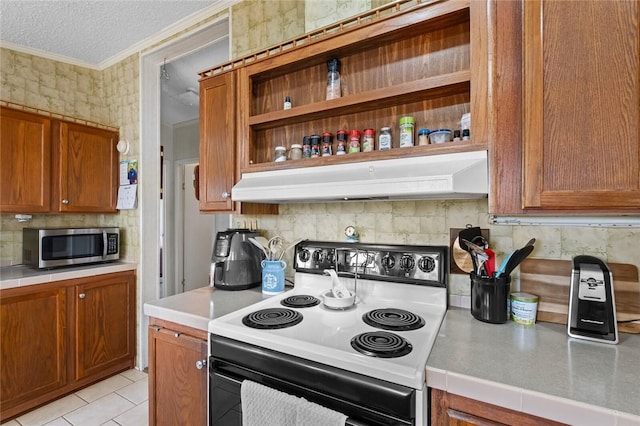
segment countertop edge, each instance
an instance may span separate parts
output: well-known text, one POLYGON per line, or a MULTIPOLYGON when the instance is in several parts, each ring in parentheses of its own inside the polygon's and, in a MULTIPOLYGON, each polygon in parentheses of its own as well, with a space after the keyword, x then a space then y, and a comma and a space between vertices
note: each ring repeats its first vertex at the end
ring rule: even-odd
POLYGON ((116 262, 90 265, 47 270, 37 270, 29 268, 25 266, 10 266, 2 268, 2 278, 0 278, 0 290, 34 285, 72 279, 132 270, 137 270, 138 264, 134 262, 121 261, 116 262), (19 271, 15 268, 21 268, 19 271), (4 277, 9 276, 9 278, 4 277))
POLYGON ((622 412, 564 398, 490 381, 431 367, 427 365, 426 370, 426 383, 428 387, 437 389, 475 400, 520 412, 568 424, 583 424, 585 415, 589 416, 595 424, 640 425, 640 416, 622 412))
POLYGON ((149 303, 145 303, 143 309, 145 315, 151 317, 175 323, 196 329, 201 331, 208 332, 208 324, 211 319, 183 311, 155 305, 149 303))

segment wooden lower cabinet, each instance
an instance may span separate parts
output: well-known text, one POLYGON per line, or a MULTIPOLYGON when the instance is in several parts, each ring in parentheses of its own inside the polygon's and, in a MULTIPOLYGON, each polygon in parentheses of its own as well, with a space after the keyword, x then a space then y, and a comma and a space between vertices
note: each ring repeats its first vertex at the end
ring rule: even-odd
POLYGON ((207 332, 150 317, 149 338, 149 424, 153 426, 159 425, 176 426, 184 425, 193 426, 207 426, 207 332))
POLYGON ((535 416, 489 404, 436 389, 431 389, 430 424, 434 426, 487 426, 502 425, 525 426, 563 425, 562 424, 535 416))
POLYGON ((26 294, 6 295, 5 291, 0 292, 0 345, 2 353, 1 366, 0 404, 2 412, 1 416, 2 420, 47 400, 47 395, 65 387, 67 383, 67 346, 65 336, 67 324, 66 291, 65 287, 39 289, 26 294))
POLYGON ((0 290, 0 347, 2 352, 0 390, 0 421, 5 421, 110 376, 133 367, 135 355, 135 292, 136 278, 134 270, 89 277, 0 290))

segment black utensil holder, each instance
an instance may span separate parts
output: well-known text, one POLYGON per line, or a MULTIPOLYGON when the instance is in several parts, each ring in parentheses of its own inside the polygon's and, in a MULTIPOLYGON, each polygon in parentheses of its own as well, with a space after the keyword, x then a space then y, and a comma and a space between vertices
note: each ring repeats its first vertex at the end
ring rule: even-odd
POLYGON ((470 273, 471 282, 471 313, 473 317, 480 321, 497 324, 506 322, 509 318, 508 305, 510 290, 510 275, 504 275, 498 278, 481 277, 472 272, 470 273))

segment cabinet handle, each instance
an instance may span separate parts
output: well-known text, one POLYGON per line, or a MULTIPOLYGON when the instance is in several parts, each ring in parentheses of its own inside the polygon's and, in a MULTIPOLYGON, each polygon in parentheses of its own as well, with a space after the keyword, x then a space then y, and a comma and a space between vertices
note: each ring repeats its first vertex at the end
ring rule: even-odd
POLYGON ((230 193, 225 191, 225 192, 222 193, 222 198, 224 199, 228 199, 230 197, 230 193))
POLYGON ((62 202, 62 204, 68 205, 69 204, 69 200, 67 199, 63 199, 62 202))
POLYGON ((207 359, 202 359, 204 360, 197 360, 195 364, 197 369, 200 370, 204 368, 207 364, 207 359))
POLYGON ((80 293, 79 296, 80 299, 84 299, 86 296, 86 294, 84 293, 80 293))

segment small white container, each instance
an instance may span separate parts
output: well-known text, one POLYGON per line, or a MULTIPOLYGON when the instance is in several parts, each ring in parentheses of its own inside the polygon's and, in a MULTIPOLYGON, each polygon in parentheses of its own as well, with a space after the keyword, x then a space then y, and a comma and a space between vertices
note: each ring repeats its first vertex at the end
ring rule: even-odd
POLYGON ((469 129, 470 129, 471 119, 471 115, 470 113, 466 113, 462 115, 460 123, 461 127, 462 130, 469 129))
POLYGON ((439 144, 449 142, 451 138, 451 130, 449 129, 439 129, 433 131, 429 133, 429 137, 431 144, 439 144))
POLYGON ((279 146, 275 147, 274 157, 274 161, 277 162, 286 161, 287 157, 286 156, 286 148, 283 146, 279 146))

